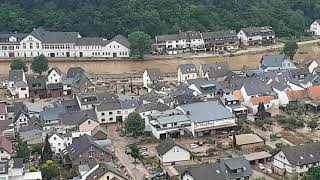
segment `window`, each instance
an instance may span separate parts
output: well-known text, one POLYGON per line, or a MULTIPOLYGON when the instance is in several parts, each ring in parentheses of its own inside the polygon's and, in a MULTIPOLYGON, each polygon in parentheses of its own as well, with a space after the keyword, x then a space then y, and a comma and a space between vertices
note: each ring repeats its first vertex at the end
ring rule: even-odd
POLYGON ((7 50, 7 46, 2 46, 2 50, 7 50))
POLYGON ((39 49, 40 47, 39 43, 36 43, 36 48, 39 49))
POLYGON ((117 111, 117 114, 121 114, 121 111, 117 111))
POLYGON ((93 151, 94 149, 95 148, 91 145, 89 148, 90 151, 93 151))
POLYGON ((30 43, 30 49, 33 49, 33 43, 30 43))
POLYGON ((110 121, 113 121, 113 118, 109 118, 110 121))
POLYGON ((103 119, 101 119, 102 122, 106 122, 105 121, 104 117, 103 119))
POLYGON ((23 49, 26 49, 26 43, 23 43, 23 49))
POLYGON ((92 121, 88 120, 88 124, 91 124, 91 122, 92 121))
POLYGON ((109 115, 112 115, 114 113, 110 112, 109 111, 109 115))
POLYGON ((104 116, 105 114, 106 113, 101 113, 101 116, 104 116))
POLYGON ((56 137, 54 137, 54 140, 56 140, 56 137))
POLYGON ((1 151, 2 155, 4 152, 2 149, 1 151))
POLYGON ((60 144, 62 143, 58 143, 58 146, 62 145, 60 144))
POLYGON ((94 152, 89 152, 89 157, 94 157, 94 152))

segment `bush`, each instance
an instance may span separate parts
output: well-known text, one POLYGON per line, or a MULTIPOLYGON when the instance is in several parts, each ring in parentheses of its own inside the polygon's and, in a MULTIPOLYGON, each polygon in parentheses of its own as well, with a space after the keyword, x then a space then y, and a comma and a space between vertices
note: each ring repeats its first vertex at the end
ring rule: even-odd
POLYGON ((311 128, 313 130, 318 127, 318 123, 317 120, 313 119, 307 122, 307 127, 311 128))

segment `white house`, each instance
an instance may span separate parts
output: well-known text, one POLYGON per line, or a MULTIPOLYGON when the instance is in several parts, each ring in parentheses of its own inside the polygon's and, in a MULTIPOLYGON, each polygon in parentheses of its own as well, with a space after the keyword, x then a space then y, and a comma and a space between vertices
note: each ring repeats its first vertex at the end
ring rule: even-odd
POLYGON ((310 26, 310 31, 315 35, 319 36, 320 34, 320 19, 318 19, 314 21, 310 26))
POLYGON ((250 45, 254 45, 259 44, 257 45, 266 44, 271 44, 275 43, 275 34, 271 27, 267 26, 263 27, 252 27, 242 28, 237 35, 238 39, 240 40, 240 44, 247 46, 250 45))
POLYGON ((123 121, 123 113, 120 101, 118 99, 115 99, 111 100, 103 100, 99 105, 95 106, 95 110, 97 117, 98 120, 100 124, 110 123, 121 122, 123 121))
POLYGON ((51 146, 52 151, 56 154, 60 153, 60 151, 64 150, 68 145, 72 144, 72 137, 67 136, 65 137, 55 132, 53 132, 49 137, 49 139, 48 140, 51 146))
POLYGON ((38 56, 42 54, 47 57, 95 57, 108 58, 115 57, 126 58, 130 56, 129 44, 128 40, 124 37, 120 35, 115 36, 111 41, 101 37, 95 38, 97 37, 82 38, 78 32, 54 32, 48 31, 41 27, 35 29, 30 33, 26 34, 18 33, 5 34, 1 34, 0 47, 0 57, 4 58, 25 57, 33 57, 38 56))
POLYGON ((279 109, 279 99, 274 97, 275 96, 258 96, 260 97, 255 97, 250 99, 250 101, 244 103, 247 108, 248 106, 249 111, 254 114, 257 113, 259 104, 262 103, 263 103, 266 110, 273 108, 275 109, 279 109))
POLYGON ((146 88, 150 87, 148 86, 156 82, 163 81, 163 77, 161 72, 159 68, 151 68, 153 69, 148 69, 144 71, 143 76, 143 86, 146 88))
POLYGON ((158 157, 162 164, 171 164, 171 165, 181 161, 186 161, 190 160, 191 155, 190 151, 183 147, 177 144, 172 140, 166 140, 155 147, 157 154, 158 157))
POLYGON ((263 71, 283 70, 287 70, 296 69, 296 67, 290 58, 284 55, 263 55, 260 61, 260 69, 265 70, 263 71))
POLYGON ((178 66, 178 71, 177 69, 178 77, 178 82, 182 82, 186 83, 188 81, 186 80, 195 79, 198 77, 198 72, 197 67, 193 64, 182 64, 178 66))
POLYGON ((24 71, 22 70, 10 70, 9 72, 8 85, 8 89, 10 92, 12 96, 19 98, 28 98, 29 96, 29 89, 24 71))
POLYGON ((320 143, 318 142, 313 142, 311 143, 294 146, 290 146, 283 149, 276 154, 274 156, 272 166, 274 172, 282 176, 286 176, 289 178, 297 177, 300 179, 302 179, 304 175, 308 172, 309 168, 315 166, 319 166, 320 164, 320 157, 318 153, 320 150, 320 143))
POLYGON ((61 70, 59 68, 55 67, 53 68, 51 68, 48 72, 47 81, 46 83, 48 84, 61 83, 62 76, 63 74, 61 70))

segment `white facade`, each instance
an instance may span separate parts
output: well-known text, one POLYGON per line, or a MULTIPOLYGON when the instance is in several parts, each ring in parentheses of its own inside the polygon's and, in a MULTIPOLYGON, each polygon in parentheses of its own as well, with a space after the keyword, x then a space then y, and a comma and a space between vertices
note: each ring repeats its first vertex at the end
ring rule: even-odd
POLYGON ((105 111, 98 111, 96 107, 95 109, 97 116, 97 118, 100 124, 109 123, 113 123, 117 122, 117 118, 121 117, 122 120, 122 109, 113 110, 105 111))
POLYGON ((317 20, 313 22, 310 26, 310 31, 315 35, 319 36, 320 34, 320 25, 318 21, 317 20))
POLYGON ((169 151, 162 155, 158 155, 158 157, 162 163, 170 163, 174 162, 185 161, 190 160, 191 154, 190 152, 183 148, 180 148, 182 147, 176 145, 171 149, 169 151))
POLYGON ((62 78, 60 74, 54 69, 49 73, 51 74, 48 74, 47 79, 47 84, 61 83, 61 78, 62 78))
POLYGON ((0 151, 0 160, 10 160, 11 158, 11 154, 5 150, 1 148, 0 151))
POLYGON ((151 84, 150 76, 149 78, 148 72, 146 69, 143 74, 143 85, 146 89, 147 88, 149 87, 147 86, 151 84))
POLYGON ((52 151, 56 154, 60 153, 60 151, 64 150, 67 146, 72 144, 72 138, 70 137, 63 137, 56 134, 54 134, 48 139, 50 140, 48 140, 51 146, 52 151))
POLYGON ((182 82, 186 83, 188 81, 186 80, 194 79, 198 78, 198 74, 196 73, 189 73, 183 74, 180 69, 179 67, 178 69, 178 82, 182 82))

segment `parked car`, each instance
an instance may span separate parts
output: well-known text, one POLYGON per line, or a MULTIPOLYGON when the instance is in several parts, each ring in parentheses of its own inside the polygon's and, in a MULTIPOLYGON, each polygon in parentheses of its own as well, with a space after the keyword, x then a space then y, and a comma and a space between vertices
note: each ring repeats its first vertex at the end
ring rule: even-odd
POLYGON ((192 143, 190 145, 191 148, 197 148, 199 145, 192 143))
POLYGON ((146 151, 142 152, 140 152, 140 155, 144 156, 148 156, 150 154, 146 151))

